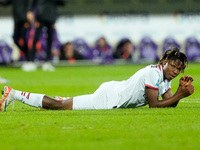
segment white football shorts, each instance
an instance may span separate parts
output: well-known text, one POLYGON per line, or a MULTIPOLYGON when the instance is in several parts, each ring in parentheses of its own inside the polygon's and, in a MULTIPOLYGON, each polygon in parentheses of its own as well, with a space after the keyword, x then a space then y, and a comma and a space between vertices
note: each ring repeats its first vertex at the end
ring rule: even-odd
POLYGON ((116 91, 114 90, 113 89, 114 84, 112 84, 116 81, 109 81, 111 82, 107 82, 103 83, 93 94, 78 96, 77 96, 73 98, 73 110, 94 109, 111 109, 116 107, 118 102, 117 103, 118 96, 116 91))

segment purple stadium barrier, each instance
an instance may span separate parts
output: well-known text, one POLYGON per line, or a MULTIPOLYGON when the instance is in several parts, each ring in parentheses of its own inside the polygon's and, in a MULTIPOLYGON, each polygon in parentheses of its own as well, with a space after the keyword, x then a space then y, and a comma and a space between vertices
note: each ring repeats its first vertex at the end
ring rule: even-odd
POLYGON ((1 40, 0 43, 0 63, 8 63, 12 62, 12 49, 5 41, 1 40))
POLYGON ((157 50, 158 48, 156 43, 149 37, 145 37, 141 40, 140 45, 140 54, 141 58, 149 61, 157 61, 159 59, 157 54, 157 50))
POLYGON ((187 56, 189 61, 195 61, 199 56, 200 58, 200 44, 198 40, 194 37, 190 37, 186 39, 185 46, 185 52, 187 56))
POLYGON ((93 59, 92 48, 85 42, 86 41, 81 38, 78 38, 73 41, 74 49, 86 59, 93 59))
POLYGON ((177 43, 174 38, 170 37, 168 38, 166 38, 163 43, 163 53, 166 52, 169 48, 170 47, 178 47, 180 49, 181 48, 180 44, 177 43))

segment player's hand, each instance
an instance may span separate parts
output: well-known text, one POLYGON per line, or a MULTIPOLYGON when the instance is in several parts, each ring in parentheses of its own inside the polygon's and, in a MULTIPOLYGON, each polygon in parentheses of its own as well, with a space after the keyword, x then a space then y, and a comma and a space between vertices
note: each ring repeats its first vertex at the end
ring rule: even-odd
POLYGON ((187 75, 185 76, 180 78, 179 83, 180 86, 187 86, 191 84, 194 80, 195 79, 191 76, 187 75))
POLYGON ((186 97, 194 93, 194 86, 191 84, 189 84, 189 85, 181 87, 181 91, 183 95, 183 97, 186 97))

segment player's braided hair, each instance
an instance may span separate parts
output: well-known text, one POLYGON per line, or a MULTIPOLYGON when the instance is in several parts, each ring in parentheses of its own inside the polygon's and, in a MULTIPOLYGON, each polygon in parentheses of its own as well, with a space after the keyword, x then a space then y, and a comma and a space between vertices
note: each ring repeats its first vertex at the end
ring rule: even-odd
POLYGON ((166 61, 171 60, 176 61, 177 59, 181 61, 182 62, 181 71, 182 72, 184 72, 184 70, 188 65, 188 60, 185 54, 181 52, 180 52, 179 48, 175 47, 170 47, 169 50, 168 50, 163 54, 158 63, 160 65, 164 62, 162 61, 166 61))

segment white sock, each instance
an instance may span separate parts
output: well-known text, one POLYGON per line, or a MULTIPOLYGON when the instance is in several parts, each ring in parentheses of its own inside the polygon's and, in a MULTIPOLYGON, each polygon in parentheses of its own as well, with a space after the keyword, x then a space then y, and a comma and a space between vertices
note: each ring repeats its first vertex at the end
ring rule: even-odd
POLYGON ((36 107, 42 107, 42 102, 44 95, 45 94, 39 94, 31 93, 27 92, 19 91, 16 90, 15 94, 14 95, 14 99, 21 101, 26 104, 36 107))

